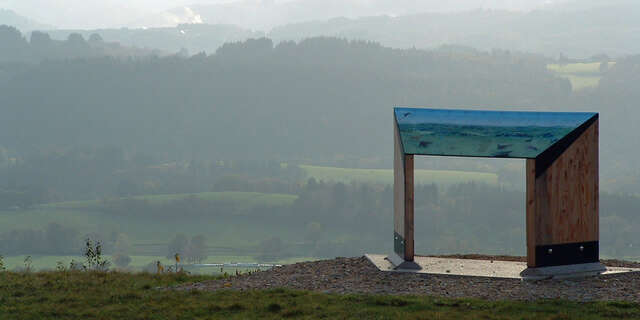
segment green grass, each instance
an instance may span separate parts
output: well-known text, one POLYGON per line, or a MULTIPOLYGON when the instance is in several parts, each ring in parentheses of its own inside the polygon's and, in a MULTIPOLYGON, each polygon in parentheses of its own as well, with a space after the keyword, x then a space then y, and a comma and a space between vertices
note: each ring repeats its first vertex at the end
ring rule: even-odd
MULTIPOLYGON (((147 195, 130 197, 133 199, 147 201, 152 204, 160 204, 172 201, 187 199, 193 197, 204 200, 226 202, 231 202, 244 209, 249 209, 257 207, 289 206, 297 199, 297 195, 283 194, 271 194, 251 192, 205 192, 201 193, 174 194, 158 195, 147 195)), ((88 209, 98 207, 102 200, 88 200, 86 201, 72 201, 53 203, 42 205, 43 208, 60 209, 88 209)))
POLYGON ((572 86, 572 90, 577 91, 587 88, 597 87, 601 78, 600 76, 588 76, 574 75, 568 74, 570 75, 561 75, 561 77, 565 77, 571 82, 572 86))
MULTIPOLYGON (((34 255, 30 257, 32 262, 31 267, 35 270, 40 271, 48 269, 51 270, 55 268, 58 262, 60 262, 65 266, 69 266, 69 264, 73 259, 77 262, 85 262, 85 257, 81 256, 70 256, 42 255, 34 255)), ((133 259, 129 265, 133 268, 141 268, 153 262, 160 261, 164 264, 171 264, 173 261, 163 256, 129 256, 133 259)), ((26 255, 21 255, 19 256, 12 256, 4 258, 5 265, 8 270, 12 270, 16 268, 23 268, 26 255)), ((243 260, 221 260, 225 262, 230 261, 245 261, 243 260)), ((107 255, 104 257, 111 262, 111 257, 107 255)), ((237 257, 243 259, 246 257, 237 257)), ((217 257, 212 257, 213 259, 217 257)))
MULTIPOLYGON (((317 180, 330 181, 349 183, 353 181, 366 183, 393 184, 393 170, 389 169, 359 169, 328 167, 305 165, 299 167, 304 170, 308 176, 317 180)), ((464 171, 438 170, 432 170, 416 169, 414 175, 416 184, 427 184, 450 185, 471 182, 484 183, 494 185, 498 185, 498 178, 497 174, 491 173, 464 171)))
POLYGON ((614 318, 623 319, 640 318, 640 305, 626 302, 601 302, 581 303, 558 300, 544 300, 535 302, 503 301, 492 302, 473 299, 450 299, 422 296, 341 295, 279 289, 243 292, 226 290, 215 292, 161 290, 157 288, 212 279, 212 277, 168 274, 161 275, 145 274, 73 272, 23 273, 6 273, 0 273, 0 319, 281 319, 285 318, 328 319, 597 319, 614 318))
MULTIPOLYGON (((261 219, 259 223, 250 223, 256 220, 244 217, 232 219, 210 216, 169 221, 164 220, 156 221, 147 217, 121 217, 82 210, 52 210, 40 209, 16 212, 0 212, 0 233, 9 231, 13 229, 27 229, 42 230, 50 223, 58 223, 77 230, 81 238, 86 233, 99 232, 109 235, 113 232, 126 234, 133 247, 131 254, 135 256, 149 256, 162 255, 167 245, 175 235, 181 233, 189 236, 204 235, 209 246, 232 248, 236 251, 230 254, 240 255, 252 254, 259 243, 276 235, 284 241, 298 241, 303 238, 305 230, 284 226, 278 223, 276 218, 272 223, 267 219, 261 219), (149 246, 144 244, 154 244, 149 246)), ((44 264, 54 268, 56 260, 44 264)), ((335 233, 329 230, 326 237, 335 237, 335 233)), ((82 244, 78 243, 78 253, 82 244)), ((245 259, 235 261, 246 262, 245 259)))
MULTIPOLYGON (((161 219, 157 221, 148 216, 138 216, 134 214, 126 217, 103 213, 98 210, 101 200, 73 201, 46 204, 34 208, 14 211, 0 211, 0 233, 18 229, 29 229, 42 230, 51 222, 74 228, 83 234, 94 232, 109 233, 114 232, 127 234, 132 244, 167 244, 178 232, 191 236, 199 234, 206 235, 208 245, 238 248, 256 246, 260 241, 270 238, 275 234, 284 239, 292 238, 299 239, 305 230, 293 230, 269 221, 266 217, 259 223, 247 223, 257 217, 220 217, 214 211, 210 216, 192 217, 173 220, 161 219)), ((166 195, 156 195, 135 197, 157 203, 193 197, 197 197, 233 207, 240 212, 256 208, 289 208, 297 198, 297 195, 242 192, 208 192, 206 193, 166 195)), ((288 210, 284 209, 275 211, 287 214, 288 210)))
MULTIPOLYGON (((581 63, 559 64, 552 64, 546 65, 548 69, 557 73, 572 74, 600 74, 600 62, 592 62, 588 63, 581 63)), ((612 67, 616 62, 610 62, 608 67, 612 67)))

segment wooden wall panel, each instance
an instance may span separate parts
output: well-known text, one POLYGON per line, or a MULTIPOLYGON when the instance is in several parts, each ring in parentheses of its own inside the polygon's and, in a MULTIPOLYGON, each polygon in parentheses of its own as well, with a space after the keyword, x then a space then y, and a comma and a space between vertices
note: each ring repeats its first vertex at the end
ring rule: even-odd
POLYGON ((536 227, 536 194, 535 183, 536 179, 535 170, 536 166, 535 163, 535 159, 527 159, 526 162, 526 228, 527 254, 527 262, 530 267, 536 265, 535 255, 536 235, 537 230, 536 227))
POLYGON ((404 227, 405 249, 404 261, 414 261, 414 155, 405 155, 405 191, 404 198, 405 202, 404 215, 404 227))
POLYGON ((535 160, 527 160, 527 239, 528 263, 530 267, 537 265, 533 254, 535 246, 542 245, 595 241, 599 240, 599 233, 598 226, 599 222, 598 149, 598 121, 596 121, 557 158, 545 172, 536 177, 535 166, 535 160))

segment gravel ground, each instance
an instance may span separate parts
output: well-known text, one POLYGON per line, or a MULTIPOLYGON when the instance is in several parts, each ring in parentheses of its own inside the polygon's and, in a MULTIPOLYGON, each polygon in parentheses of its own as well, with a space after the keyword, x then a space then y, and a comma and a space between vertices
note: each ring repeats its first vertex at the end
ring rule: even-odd
MULTIPOLYGON (((424 294, 434 296, 457 298, 462 296, 492 300, 531 300, 551 298, 560 298, 579 301, 606 300, 619 300, 640 302, 640 273, 631 273, 563 280, 522 281, 517 279, 498 279, 475 277, 465 277, 450 275, 433 275, 402 273, 381 272, 363 256, 356 258, 343 258, 287 265, 269 270, 235 276, 225 279, 204 282, 178 287, 177 289, 217 290, 222 289, 248 290, 255 289, 284 288, 335 293, 402 294, 424 294)), ((617 261, 602 261, 609 266, 640 267, 640 263, 617 261)), ((465 258, 504 260, 499 257, 472 255, 465 258)), ((466 256, 456 255, 451 258, 462 258, 466 256)), ((516 256, 511 259, 522 259, 516 256)))

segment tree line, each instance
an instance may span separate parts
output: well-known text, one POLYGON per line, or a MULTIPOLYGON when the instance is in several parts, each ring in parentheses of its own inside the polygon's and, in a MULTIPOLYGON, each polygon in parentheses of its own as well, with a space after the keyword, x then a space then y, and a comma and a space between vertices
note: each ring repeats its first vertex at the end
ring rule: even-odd
MULTIPOLYGON (((118 211, 114 210, 111 204, 98 202, 95 206, 83 209, 87 214, 94 213, 138 223, 146 221, 155 225, 164 225, 178 233, 187 231, 180 224, 185 221, 239 226, 257 224, 266 230, 282 230, 253 244, 251 248, 235 248, 238 252, 249 250, 246 254, 255 255, 266 261, 273 261, 281 258, 306 256, 325 257, 358 255, 364 252, 391 251, 393 203, 392 188, 388 185, 325 182, 310 179, 294 191, 298 196, 292 205, 276 206, 265 204, 246 210, 237 204, 231 206, 224 200, 204 200, 193 197, 147 204, 125 199, 119 202, 118 211)), ((468 183, 445 188, 434 185, 417 185, 415 193, 415 216, 416 245, 420 252, 433 254, 478 252, 498 254, 521 255, 525 254, 525 192, 482 184, 468 183)), ((102 241, 106 254, 123 255, 135 254, 125 234, 115 231, 93 233, 81 232, 72 221, 58 222, 40 230, 18 228, 0 233, 0 251, 5 255, 28 254, 77 254, 77 244, 87 237, 102 241)), ((640 246, 635 231, 640 225, 640 220, 635 213, 640 205, 640 197, 602 193, 601 198, 601 251, 603 255, 617 257, 640 257, 640 246)), ((154 253, 160 255, 180 253, 186 261, 197 262, 206 258, 208 250, 202 237, 190 240, 184 235, 166 236, 168 250, 154 253)), ((241 227, 235 235, 240 239, 250 236, 241 227)))

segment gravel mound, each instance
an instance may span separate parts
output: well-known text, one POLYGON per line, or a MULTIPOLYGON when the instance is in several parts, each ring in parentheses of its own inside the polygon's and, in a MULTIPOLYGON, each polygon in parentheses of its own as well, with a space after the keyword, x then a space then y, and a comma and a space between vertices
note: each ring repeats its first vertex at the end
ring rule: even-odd
MULTIPOLYGON (((621 300, 635 302, 640 302, 640 273, 631 273, 562 280, 523 281, 516 279, 505 279, 403 273, 381 272, 363 256, 356 258, 338 258, 320 261, 298 263, 249 274, 243 274, 225 279, 209 281, 176 287, 180 290, 219 290, 223 289, 242 290, 282 288, 344 294, 348 293, 389 294, 396 295, 411 294, 458 298, 467 297, 495 300, 532 300, 552 298, 559 298, 580 301, 605 300, 621 300)), ((640 263, 613 261, 602 261, 611 266, 638 267, 640 263)), ((497 256, 474 256, 477 260, 481 257, 487 259, 500 260, 497 256)))

